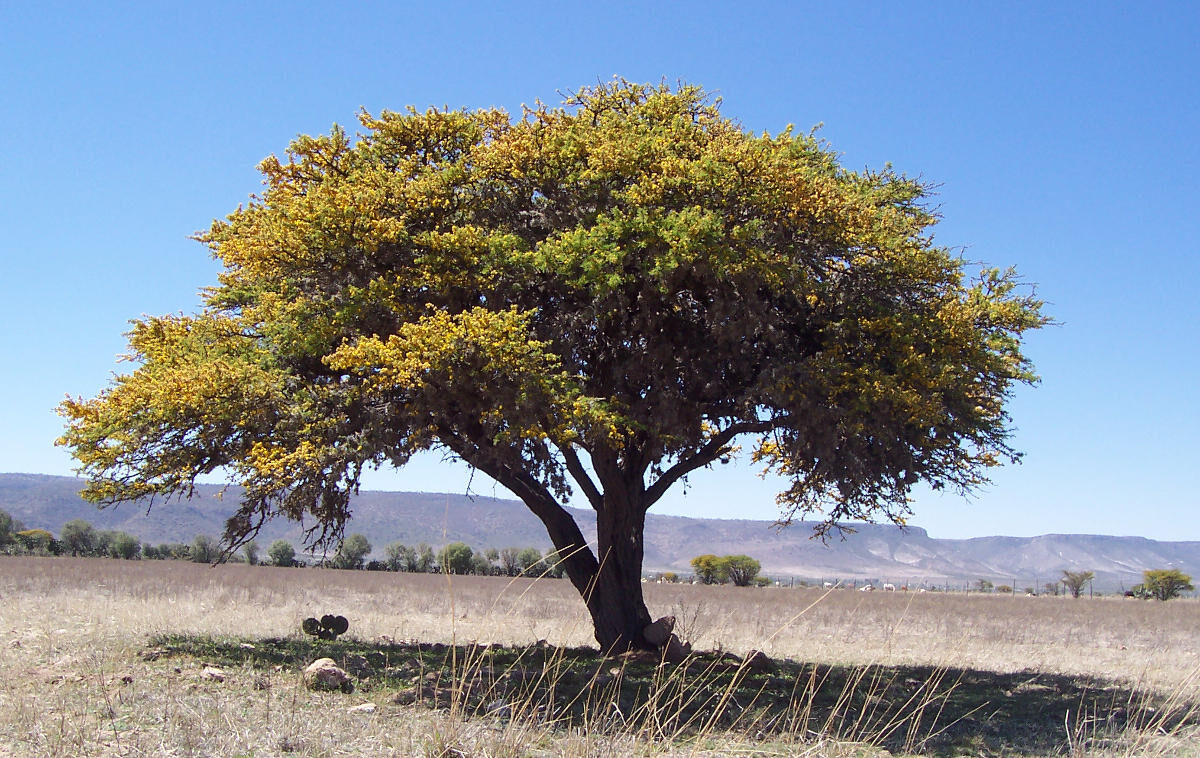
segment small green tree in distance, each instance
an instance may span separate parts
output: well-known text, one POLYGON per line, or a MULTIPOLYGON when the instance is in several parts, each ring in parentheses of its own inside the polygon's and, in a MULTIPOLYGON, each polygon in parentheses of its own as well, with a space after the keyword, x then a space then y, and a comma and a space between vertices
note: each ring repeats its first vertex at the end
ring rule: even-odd
POLYGON ((736 586, 749 586, 755 582, 761 569, 760 562, 746 555, 729 555, 722 559, 725 577, 736 586))
POLYGON ((725 565, 721 558, 713 554, 703 554, 692 559, 691 563, 695 576, 703 584, 718 584, 724 582, 726 577, 725 570, 725 565))
POLYGON ((278 539, 269 546, 267 553, 271 565, 282 567, 292 567, 295 563, 295 549, 289 541, 282 539, 278 539))
POLYGON ((851 171, 813 135, 752 133, 721 113, 719 102, 697 86, 641 85, 619 80, 579 90, 558 108, 540 104, 514 119, 501 110, 364 113, 357 141, 341 129, 295 139, 286 156, 261 162, 266 189, 199 237, 224 267, 197 314, 135 320, 129 339, 135 368, 93 399, 69 399, 59 407, 68 424, 60 443, 71 448, 87 481, 83 496, 98 503, 190 495, 198 477, 223 471, 242 488, 239 509, 227 522, 225 540, 236 545, 274 516, 314 522, 311 545, 334 545, 344 529, 364 467, 405 464, 423 449, 451 453, 514 493, 541 520, 572 584, 583 597, 601 648, 647 648, 642 632, 651 621, 641 586, 646 512, 678 483, 742 449, 781 480, 781 521, 818 512, 823 535, 845 520, 906 520, 914 485, 968 492, 985 484, 991 467, 1015 459, 1006 404, 1015 387, 1037 379, 1021 349, 1023 334, 1044 324, 1040 303, 1009 270, 972 270, 956 251, 935 244, 929 187, 891 169, 851 171), (574 495, 596 512, 595 550, 564 505, 574 495))
MULTIPOLYGON (((1177 597, 1184 592, 1194 591, 1191 578, 1178 569, 1145 570, 1143 577, 1143 584, 1139 586, 1143 595, 1164 601, 1177 597)), ((1138 593, 1139 588, 1135 587, 1133 592, 1138 593)))
POLYGON ((64 551, 73 556, 86 556, 95 553, 97 538, 97 532, 92 524, 82 519, 73 519, 64 524, 60 533, 60 541, 63 545, 64 551))
POLYGON ((439 554, 438 561, 441 566, 443 573, 462 575, 471 573, 473 566, 473 550, 463 542, 454 542, 445 546, 439 554))
POLYGON ((365 536, 355 532, 344 539, 335 555, 331 560, 331 565, 336 568, 343 569, 357 570, 362 568, 366 557, 371 551, 372 547, 365 536))
POLYGON ((1079 598, 1087 584, 1094 579, 1094 572, 1090 571, 1077 571, 1063 570, 1063 576, 1061 581, 1066 588, 1074 598, 1079 598))

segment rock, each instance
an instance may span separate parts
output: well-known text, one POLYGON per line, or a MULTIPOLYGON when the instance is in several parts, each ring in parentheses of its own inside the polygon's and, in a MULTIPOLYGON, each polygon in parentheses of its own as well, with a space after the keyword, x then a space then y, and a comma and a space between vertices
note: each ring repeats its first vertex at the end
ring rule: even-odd
POLYGON ((311 663, 304 671, 304 680, 307 687, 314 690, 340 690, 348 692, 353 691, 353 684, 348 673, 337 666, 331 658, 321 658, 311 663))
POLYGON ((667 643, 672 635, 677 619, 673 616, 664 616, 645 627, 643 631, 643 637, 651 644, 657 647, 661 647, 667 643))
POLYGON ((392 702, 402 705, 410 705, 420 700, 434 700, 436 703, 438 696, 443 693, 434 685, 427 683, 421 683, 398 693, 393 697, 392 702))
POLYGON ((774 670, 774 663, 763 651, 751 650, 747 655, 743 661, 743 667, 749 670, 759 672, 768 672, 774 670))
POLYGON ((254 650, 256 649, 254 645, 250 643, 243 642, 239 644, 239 649, 246 650, 254 650))
POLYGON ((20 639, 13 639, 9 641, 8 646, 15 649, 23 647, 20 639))
POLYGON ((203 669, 201 673, 201 678, 218 682, 223 682, 227 679, 227 674, 219 668, 208 666, 203 669))
POLYGON ((691 653, 692 649, 690 643, 682 642, 675 633, 671 633, 668 638, 663 648, 663 655, 664 659, 671 663, 678 664, 684 662, 691 653))
POLYGON ((372 669, 367 658, 360 655, 349 655, 345 661, 346 669, 356 676, 362 676, 366 674, 372 673, 372 669))
POLYGON ((348 708, 346 712, 353 713, 373 713, 376 709, 375 703, 369 702, 348 708))

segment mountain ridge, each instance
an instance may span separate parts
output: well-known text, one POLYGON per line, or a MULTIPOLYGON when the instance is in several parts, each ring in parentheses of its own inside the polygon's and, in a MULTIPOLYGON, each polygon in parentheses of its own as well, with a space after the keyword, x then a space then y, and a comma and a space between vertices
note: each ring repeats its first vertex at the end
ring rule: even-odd
MULTIPOLYGON (((1142 570, 1173 567, 1195 576, 1200 570, 1200 541, 1164 542, 1143 537, 1082 534, 1050 534, 1031 537, 989 536, 958 539, 933 538, 920 526, 853 524, 854 532, 822 542, 811 538, 811 524, 801 522, 782 530, 769 521, 647 514, 645 537, 645 570, 690 572, 689 559, 703 553, 752 555, 762 563, 764 573, 777 577, 853 581, 880 580, 913 585, 960 585, 982 579, 1023 589, 1058 580, 1063 570, 1094 570, 1096 589, 1122 589, 1140 581, 1142 570)), ((353 498, 347 532, 366 534, 379 556, 388 542, 443 544, 461 540, 475 548, 536 547, 545 551, 551 545, 540 522, 517 500, 486 496, 363 490, 353 498)), ((148 542, 190 542, 196 534, 219 535, 236 504, 238 488, 200 484, 192 500, 126 504, 102 510, 78 497, 82 479, 38 474, 0 473, 0 507, 31 528, 45 528, 57 534, 65 522, 80 517, 102 529, 124 530, 148 542)), ((278 519, 262 529, 260 543, 282 538, 301 544, 304 526, 278 519)), ((592 511, 569 508, 587 539, 595 544, 595 519, 592 511)))

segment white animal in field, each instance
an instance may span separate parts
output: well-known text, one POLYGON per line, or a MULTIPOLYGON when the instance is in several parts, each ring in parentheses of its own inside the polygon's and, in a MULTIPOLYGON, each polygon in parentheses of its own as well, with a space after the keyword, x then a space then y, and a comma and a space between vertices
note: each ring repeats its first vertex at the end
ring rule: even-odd
POLYGON ((896 586, 891 583, 886 583, 881 586, 884 591, 892 592, 896 591, 896 586))
POLYGON ((823 588, 829 589, 833 587, 833 583, 828 581, 823 583, 823 588))
POLYGON ((866 584, 859 588, 859 592, 869 592, 874 591, 874 586, 870 584, 866 584))

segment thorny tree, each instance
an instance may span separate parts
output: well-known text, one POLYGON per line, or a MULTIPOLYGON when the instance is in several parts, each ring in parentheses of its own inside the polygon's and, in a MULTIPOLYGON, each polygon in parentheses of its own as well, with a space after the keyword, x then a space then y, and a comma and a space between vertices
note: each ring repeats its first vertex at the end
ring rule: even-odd
POLYGON ((365 113, 357 140, 335 127, 327 136, 297 138, 284 158, 263 161, 265 191, 199 237, 225 266, 198 314, 136 320, 128 338, 138 367, 93 399, 64 401, 64 437, 91 481, 84 494, 99 503, 189 495, 198 476, 222 471, 243 488, 240 509, 227 525, 226 542, 237 545, 273 516, 315 519, 314 546, 339 539, 364 466, 403 465, 418 450, 446 450, 513 491, 543 523, 594 620, 596 638, 603 647, 645 647, 642 630, 650 620, 640 587, 645 514, 675 483, 747 445, 752 459, 783 478, 782 520, 820 512, 823 532, 840 520, 881 518, 900 523, 909 514, 907 494, 917 481, 967 492, 983 483, 988 467, 1014 458, 1004 405, 1015 385, 1036 380, 1020 346, 1023 333, 1044 324, 1039 301, 1021 291, 1012 272, 989 270, 968 278, 965 261, 933 242, 926 187, 891 170, 850 172, 811 134, 754 135, 721 116, 718 103, 697 87, 645 86, 618 81, 581 90, 556 108, 539 105, 515 120, 502 110, 365 113), (577 492, 598 514, 595 550, 561 504, 577 492))

